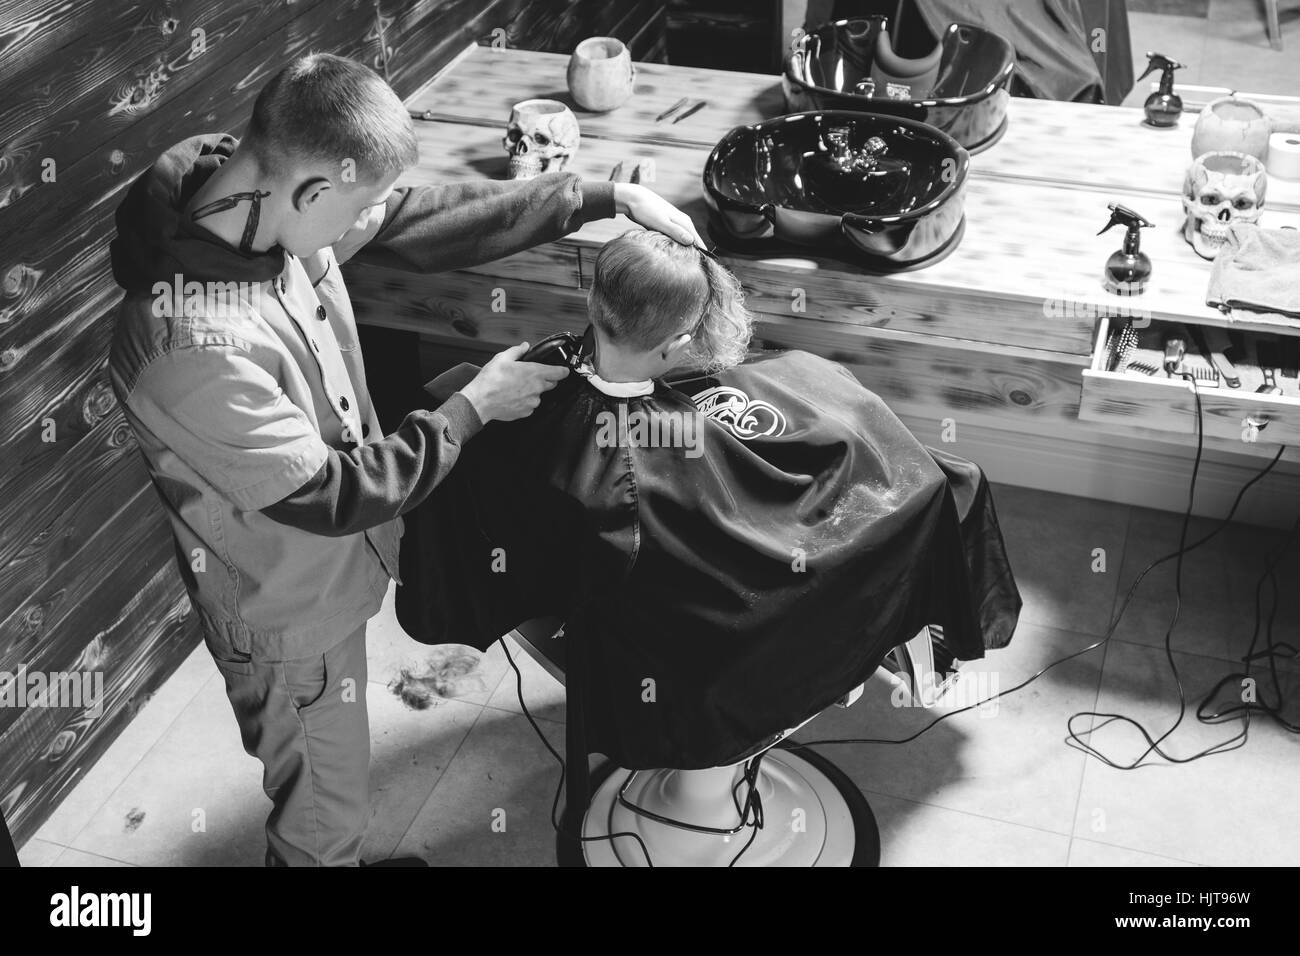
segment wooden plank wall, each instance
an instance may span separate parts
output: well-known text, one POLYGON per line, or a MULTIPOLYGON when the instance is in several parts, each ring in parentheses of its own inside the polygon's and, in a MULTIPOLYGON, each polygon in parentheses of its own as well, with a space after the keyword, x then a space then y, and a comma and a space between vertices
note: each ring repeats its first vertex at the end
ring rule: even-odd
POLYGON ((633 43, 639 59, 663 58, 662 5, 638 0, 121 0, 113 2, 0 0, 0 241, 0 672, 102 670, 106 697, 103 716, 59 708, 0 708, 0 810, 21 845, 199 641, 195 621, 175 568, 171 533, 107 380, 107 348, 120 291, 111 279, 107 253, 115 208, 127 186, 163 149, 188 135, 219 130, 240 134, 257 90, 290 58, 311 51, 330 51, 357 58, 385 72, 398 94, 405 98, 470 42, 488 43, 501 30, 507 46, 567 53, 583 36, 611 32, 633 43))

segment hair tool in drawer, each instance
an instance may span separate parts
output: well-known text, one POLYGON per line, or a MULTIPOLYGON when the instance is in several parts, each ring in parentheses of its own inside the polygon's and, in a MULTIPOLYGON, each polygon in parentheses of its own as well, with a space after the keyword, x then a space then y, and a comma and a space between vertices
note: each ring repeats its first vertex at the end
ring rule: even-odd
POLYGON ((1232 361, 1228 358, 1228 353, 1237 354, 1226 332, 1217 326, 1206 326, 1192 325, 1188 327, 1193 341, 1204 356, 1211 362, 1221 375, 1224 383, 1230 388, 1237 388, 1241 386, 1240 378, 1232 361))
POLYGON ((1278 396, 1283 394, 1283 388, 1277 384, 1278 371, 1283 363, 1280 344, 1277 339, 1270 336, 1256 339, 1256 353, 1257 363, 1263 377, 1263 383, 1255 389, 1257 393, 1278 396))
POLYGON ((1124 370, 1129 364, 1129 359, 1133 350, 1137 344, 1137 333, 1130 321, 1121 328, 1117 329, 1111 329, 1108 339, 1107 351, 1108 357, 1107 371, 1124 370))
POLYGON ((1183 359, 1186 353, 1187 334, 1182 330, 1181 326, 1175 325, 1172 331, 1166 337, 1164 341, 1164 353, 1162 365, 1167 374, 1171 376, 1182 372, 1183 359))

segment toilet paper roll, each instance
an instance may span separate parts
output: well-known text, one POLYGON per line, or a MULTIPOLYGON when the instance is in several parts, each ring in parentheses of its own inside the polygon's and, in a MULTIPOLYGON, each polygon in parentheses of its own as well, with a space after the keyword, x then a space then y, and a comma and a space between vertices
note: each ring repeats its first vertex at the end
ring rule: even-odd
POLYGON ((1300 180, 1300 132, 1275 132, 1270 135, 1266 166, 1269 175, 1288 180, 1300 180))

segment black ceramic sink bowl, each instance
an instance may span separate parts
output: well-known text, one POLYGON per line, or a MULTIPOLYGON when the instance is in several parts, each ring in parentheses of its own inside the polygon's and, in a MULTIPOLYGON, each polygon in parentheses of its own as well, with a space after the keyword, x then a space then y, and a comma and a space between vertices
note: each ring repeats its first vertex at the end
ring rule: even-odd
POLYGON ((715 223, 725 235, 740 241, 770 240, 851 254, 883 272, 913 266, 946 252, 959 239, 970 154, 951 137, 925 124, 899 117, 847 111, 809 111, 732 129, 714 148, 704 166, 705 196, 715 223), (860 153, 878 149, 872 168, 846 171, 836 165, 836 139, 860 153))
POLYGON ((995 143, 1005 128, 1010 82, 1014 68, 1014 50, 1005 39, 980 27, 951 23, 940 38, 934 37, 919 16, 914 16, 904 32, 895 37, 887 16, 873 16, 828 23, 795 41, 785 61, 783 85, 789 110, 842 109, 897 115, 924 122, 946 132, 973 153, 995 143))

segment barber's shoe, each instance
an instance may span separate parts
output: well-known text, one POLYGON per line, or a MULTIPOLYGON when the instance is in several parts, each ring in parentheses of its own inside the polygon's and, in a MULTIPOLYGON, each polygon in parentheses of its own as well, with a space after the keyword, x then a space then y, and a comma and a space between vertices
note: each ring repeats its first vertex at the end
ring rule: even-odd
POLYGON ((429 863, 418 857, 408 856, 383 859, 372 863, 360 862, 360 867, 428 867, 429 863))

